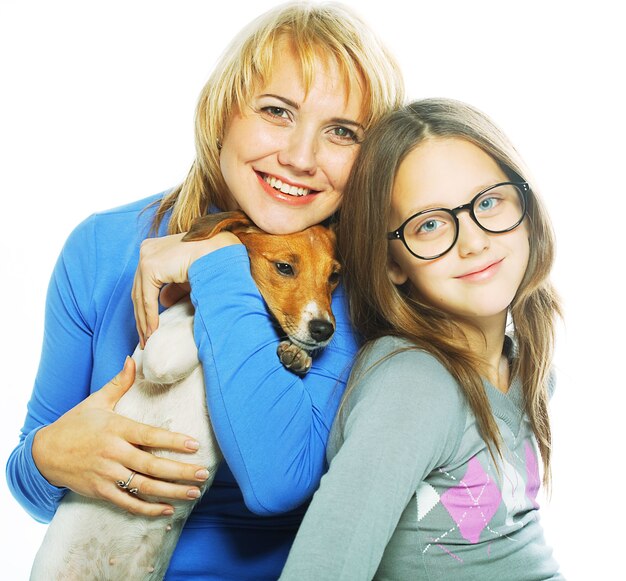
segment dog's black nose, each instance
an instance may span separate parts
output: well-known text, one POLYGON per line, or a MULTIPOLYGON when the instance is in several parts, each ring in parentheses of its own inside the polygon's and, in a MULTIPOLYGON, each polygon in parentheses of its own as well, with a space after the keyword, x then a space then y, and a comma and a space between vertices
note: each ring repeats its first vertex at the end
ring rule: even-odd
POLYGON ((320 319, 314 319, 309 322, 309 331, 313 339, 319 342, 325 341, 331 337, 334 332, 334 327, 332 323, 328 321, 320 319))

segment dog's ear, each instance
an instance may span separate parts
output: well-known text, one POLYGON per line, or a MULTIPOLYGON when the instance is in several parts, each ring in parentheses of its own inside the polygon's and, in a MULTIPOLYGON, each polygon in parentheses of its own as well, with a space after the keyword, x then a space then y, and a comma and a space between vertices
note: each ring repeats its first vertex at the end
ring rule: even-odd
POLYGON ((190 241, 207 239, 225 230, 235 233, 233 234, 258 232, 259 230, 251 221, 246 214, 240 211, 232 211, 228 212, 210 214, 200 217, 193 222, 190 229, 183 238, 184 241, 190 241))
POLYGON ((336 220, 332 220, 327 223, 320 224, 319 227, 323 228, 327 236, 333 245, 335 245, 337 241, 337 233, 339 224, 336 220))

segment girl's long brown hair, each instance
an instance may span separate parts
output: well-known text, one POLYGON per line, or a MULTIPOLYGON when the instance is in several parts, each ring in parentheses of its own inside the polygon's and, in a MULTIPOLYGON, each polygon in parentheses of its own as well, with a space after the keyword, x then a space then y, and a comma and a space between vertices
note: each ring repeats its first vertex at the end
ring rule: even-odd
POLYGON ((480 374, 483 362, 460 339, 460 328, 449 314, 425 302, 418 296, 394 285, 387 275, 388 246, 386 242, 393 184, 398 168, 409 152, 426 140, 436 138, 462 138, 478 146, 495 160, 510 180, 531 182, 527 216, 530 244, 530 258, 525 276, 510 307, 510 318, 514 331, 517 354, 512 363, 512 376, 521 379, 525 408, 538 444, 544 467, 544 484, 550 484, 551 433, 548 412, 548 378, 553 354, 556 319, 561 313, 559 300, 549 279, 554 256, 554 237, 548 217, 519 155, 504 134, 483 113, 461 102, 445 99, 428 99, 413 103, 390 114, 366 136, 344 195, 338 230, 339 251, 343 262, 352 320, 365 342, 344 396, 344 400, 363 376, 362 362, 372 341, 382 336, 391 335, 406 338, 418 348, 433 354, 457 380, 475 417, 492 457, 502 453, 500 436, 480 374))
POLYGON ((312 82, 317 62, 335 62, 343 75, 348 90, 359 85, 363 95, 363 124, 366 129, 392 109, 401 105, 404 98, 404 86, 399 68, 391 55, 364 22, 347 8, 339 3, 325 3, 289 2, 268 11, 250 23, 235 39, 223 54, 202 91, 197 106, 195 122, 196 158, 184 182, 165 197, 157 208, 152 230, 156 232, 169 211, 168 234, 186 232, 194 220, 205 213, 213 205, 222 210, 228 209, 230 196, 219 166, 219 144, 223 138, 228 122, 236 111, 244 111, 255 91, 271 78, 272 70, 279 65, 281 55, 275 50, 279 40, 288 38, 297 60, 301 63, 304 86, 307 91, 312 82))

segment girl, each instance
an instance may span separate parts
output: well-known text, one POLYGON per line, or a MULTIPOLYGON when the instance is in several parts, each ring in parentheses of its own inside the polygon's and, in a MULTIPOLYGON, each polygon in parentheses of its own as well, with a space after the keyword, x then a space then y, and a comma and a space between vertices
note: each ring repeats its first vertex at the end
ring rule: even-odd
MULTIPOLYGON (((142 344, 156 325, 158 288, 167 282, 190 284, 196 313, 195 336, 204 369, 211 417, 225 460, 211 489, 189 519, 171 563, 167 579, 275 579, 279 574, 304 511, 300 507, 315 490, 325 466, 324 449, 345 380, 344 374, 356 350, 340 292, 335 296, 336 335, 304 380, 283 369, 276 356, 277 334, 251 277, 245 248, 229 233, 198 243, 181 243, 182 234, 196 217, 208 212, 241 208, 265 231, 286 233, 302 229, 331 217, 340 204, 347 177, 365 132, 385 113, 400 104, 403 96, 402 82, 394 61, 361 21, 339 5, 319 6, 296 3, 278 7, 253 22, 225 53, 201 94, 196 117, 197 157, 185 182, 174 191, 90 217, 70 235, 55 269, 48 295, 43 355, 20 441, 7 463, 8 482, 15 496, 36 519, 48 522, 67 488, 84 495, 103 498, 131 512, 156 516, 172 512, 170 504, 146 502, 115 485, 136 471, 132 484, 143 494, 171 498, 197 498, 199 487, 174 484, 170 480, 202 481, 207 475, 203 467, 156 458, 149 449, 194 450, 193 434, 177 434, 132 422, 113 413, 112 408, 134 379, 132 362, 109 382, 138 341, 130 292, 134 280, 137 320, 142 344), (152 228, 159 237, 142 243, 152 228)), ((170 287, 163 298, 169 305, 180 293, 180 287, 170 287)))
POLYGON ((536 497, 540 483, 536 446, 543 461, 544 482, 549 482, 551 442, 547 406, 553 384, 550 372, 555 320, 561 308, 548 279, 555 247, 547 215, 514 148, 488 118, 469 106, 451 100, 425 100, 392 113, 367 136, 345 194, 339 233, 352 319, 365 341, 330 438, 328 457, 332 462, 314 497, 280 579, 439 579, 522 580, 561 579, 539 524, 536 497))

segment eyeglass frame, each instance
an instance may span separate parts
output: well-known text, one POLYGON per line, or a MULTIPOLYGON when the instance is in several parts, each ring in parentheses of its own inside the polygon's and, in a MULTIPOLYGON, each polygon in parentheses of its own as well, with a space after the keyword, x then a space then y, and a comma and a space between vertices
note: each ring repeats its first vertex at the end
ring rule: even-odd
POLYGON ((417 258, 423 260, 434 260, 448 253, 456 244, 459 235, 460 225, 457 214, 463 210, 467 210, 471 218, 476 225, 484 231, 493 234, 500 234, 512 231, 518 227, 523 221, 526 216, 528 208, 528 201, 527 196, 531 191, 530 185, 526 181, 518 182, 510 182, 501 182, 490 186, 480 191, 467 203, 452 209, 446 208, 429 208, 416 213, 412 215, 408 218, 394 231, 387 233, 387 240, 401 240, 408 251, 417 258), (421 256, 412 251, 404 236, 404 229, 407 224, 420 215, 438 211, 442 211, 448 213, 453 217, 456 229, 454 239, 448 249, 434 256, 428 257, 421 256), (512 226, 503 230, 491 230, 483 226, 478 220, 474 211, 474 204, 476 200, 489 191, 496 188, 505 185, 513 185, 522 193, 521 197, 523 204, 523 211, 519 220, 512 226))

